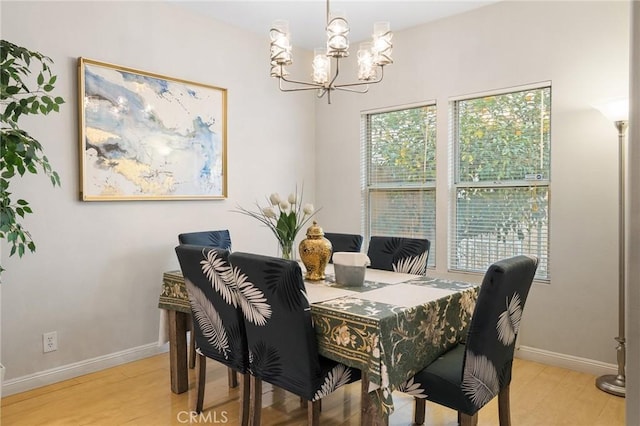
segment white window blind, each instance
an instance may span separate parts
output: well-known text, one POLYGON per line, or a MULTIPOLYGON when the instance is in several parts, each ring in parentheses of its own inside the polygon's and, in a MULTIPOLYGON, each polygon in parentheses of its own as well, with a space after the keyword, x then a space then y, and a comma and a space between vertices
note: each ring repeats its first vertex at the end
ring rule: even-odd
POLYGON ((535 255, 540 259, 536 279, 549 279, 550 124, 551 88, 547 86, 454 101, 452 111, 454 158, 453 214, 451 218, 450 269, 463 271, 484 272, 491 263, 501 259, 521 254, 535 255))
POLYGON ((422 238, 428 238, 431 244, 428 266, 432 268, 435 264, 435 177, 436 173, 435 152, 436 105, 425 105, 394 110, 363 114, 362 143, 364 164, 365 236, 367 242, 371 235, 422 238))

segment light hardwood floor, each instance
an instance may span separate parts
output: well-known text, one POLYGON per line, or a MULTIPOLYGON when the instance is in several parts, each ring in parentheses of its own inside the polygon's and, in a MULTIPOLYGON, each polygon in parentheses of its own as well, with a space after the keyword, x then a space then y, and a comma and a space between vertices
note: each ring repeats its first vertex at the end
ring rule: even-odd
MULTIPOLYGON (((228 390, 226 369, 212 361, 208 361, 207 382, 203 416, 189 419, 189 411, 193 406, 195 395, 193 370, 190 371, 190 390, 178 396, 170 392, 168 354, 163 354, 11 396, 2 399, 1 425, 5 426, 16 425, 36 426, 43 425, 135 425, 148 426, 198 424, 221 424, 236 425, 238 421, 238 389, 228 390)), ((624 426, 624 400, 600 391, 594 385, 595 376, 516 359, 511 387, 512 421, 513 426, 624 426)), ((306 425, 305 409, 300 408, 299 398, 264 383, 263 388, 263 426, 306 425)), ((340 389, 323 400, 321 422, 322 426, 359 425, 359 400, 360 382, 340 389)), ((390 425, 410 425, 412 421, 412 398, 394 392, 395 411, 390 418, 390 425)), ((426 425, 451 426, 456 425, 456 412, 427 402, 426 425)), ((486 426, 498 425, 496 398, 479 412, 479 425, 486 426)))

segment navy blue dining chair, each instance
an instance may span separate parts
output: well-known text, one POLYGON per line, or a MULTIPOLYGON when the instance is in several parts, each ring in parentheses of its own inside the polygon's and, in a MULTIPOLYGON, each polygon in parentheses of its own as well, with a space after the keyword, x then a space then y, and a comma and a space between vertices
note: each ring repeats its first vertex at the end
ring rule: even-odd
POLYGON ((427 239, 394 237, 382 236, 372 236, 369 242, 367 254, 371 263, 370 268, 379 269, 418 275, 425 275, 427 267, 430 245, 430 241, 427 239))
POLYGON ((223 229, 225 230, 216 230, 182 233, 178 235, 179 244, 188 244, 221 248, 231 251, 231 239, 229 230, 223 229))
POLYGON ((244 316, 249 352, 251 380, 252 384, 251 397, 252 425, 260 425, 262 380, 290 392, 307 401, 308 425, 319 425, 320 400, 340 387, 360 379, 360 372, 319 355, 317 340, 300 266, 297 262, 278 258, 248 253, 234 252, 229 256, 239 290, 248 295, 247 300, 254 302, 251 314, 244 316), (261 291, 261 297, 254 296, 255 289, 261 291), (253 291, 246 291, 245 287, 254 287, 253 291))
POLYGON ((250 387, 248 349, 242 310, 239 305, 236 284, 228 259, 229 251, 217 248, 193 245, 179 245, 175 250, 183 274, 191 308, 194 328, 193 336, 196 343, 197 363, 197 394, 195 410, 198 414, 202 411, 206 379, 206 357, 215 360, 227 366, 231 371, 240 373, 242 378, 240 413, 241 425, 249 425, 250 387))
POLYGON ((331 242, 332 248, 332 254, 330 258, 329 263, 333 263, 333 253, 338 252, 360 252, 362 246, 363 240, 363 236, 358 234, 339 233, 335 233, 325 232, 323 237, 331 242))
POLYGON ((536 257, 522 255, 499 261, 490 266, 484 276, 465 341, 459 343, 402 385, 398 390, 414 395, 415 409, 414 424, 423 424, 425 419, 426 399, 457 411, 460 424, 464 426, 478 425, 478 411, 496 396, 498 396, 499 425, 510 426, 510 407, 509 394, 515 345, 523 310, 538 264, 536 257))
MULTIPOLYGON (((219 230, 202 231, 182 233, 178 235, 178 240, 180 244, 187 244, 220 248, 231 251, 231 241, 230 232, 225 229, 219 230)), ((195 368, 195 340, 190 337, 189 352, 189 368, 195 368)), ((237 381, 234 375, 230 375, 230 386, 233 387, 237 386, 237 381)), ((190 332, 193 337, 193 324, 190 324, 190 332)))

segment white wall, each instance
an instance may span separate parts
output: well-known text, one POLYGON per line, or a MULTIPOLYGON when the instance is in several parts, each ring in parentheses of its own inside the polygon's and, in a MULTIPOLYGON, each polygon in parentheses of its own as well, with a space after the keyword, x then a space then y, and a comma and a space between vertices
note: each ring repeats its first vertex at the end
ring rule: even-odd
POLYGON ((60 173, 62 188, 53 188, 46 177, 39 175, 14 181, 13 193, 31 201, 35 213, 23 222, 37 243, 37 252, 21 258, 8 257, 8 246, 2 248, 2 264, 7 270, 2 277, 2 362, 7 368, 5 382, 116 353, 130 357, 153 352, 158 338, 159 312, 157 305, 163 271, 179 268, 174 250, 179 232, 223 228, 229 228, 235 249, 276 255, 277 244, 270 232, 248 217, 230 212, 238 203, 247 207, 275 190, 286 194, 303 181, 309 201, 313 201, 314 100, 301 94, 280 94, 276 82, 269 77, 267 35, 258 37, 183 10, 165 2, 2 2, 2 37, 52 57, 58 78, 56 92, 67 100, 60 113, 26 122, 28 128, 43 144, 52 165, 60 173), (189 201, 78 202, 78 149, 76 96, 77 60, 79 56, 228 89, 228 158, 229 196, 227 200, 189 201), (46 354, 42 353, 42 333, 57 330, 59 350, 46 354))
MULTIPOLYGON (((596 101, 628 93, 629 65, 629 4, 625 2, 514 2, 508 1, 481 8, 471 12, 397 33, 394 38, 394 64, 386 68, 384 81, 364 96, 338 93, 331 106, 319 105, 316 125, 318 149, 316 159, 318 204, 342 207, 324 211, 323 229, 354 231, 360 230, 359 202, 359 115, 364 110, 435 100, 438 106, 437 191, 437 274, 447 272, 449 148, 448 102, 451 97, 551 80, 552 88, 551 208, 551 283, 535 284, 530 294, 521 329, 520 344, 534 354, 570 359, 585 359, 583 363, 607 370, 615 363, 617 326, 617 134, 613 125, 590 105, 596 101), (331 167, 340 170, 340 174, 323 172, 331 167)), ((481 279, 465 274, 464 279, 481 279)))

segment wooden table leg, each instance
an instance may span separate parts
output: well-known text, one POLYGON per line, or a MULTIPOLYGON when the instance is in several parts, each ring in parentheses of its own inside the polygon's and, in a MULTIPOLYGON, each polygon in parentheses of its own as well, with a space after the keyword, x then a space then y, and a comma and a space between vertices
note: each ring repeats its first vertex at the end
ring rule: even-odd
POLYGON ((169 342, 170 362, 171 388, 172 392, 178 394, 188 391, 187 345, 186 335, 188 326, 189 315, 185 313, 173 310, 169 310, 169 342))
POLYGON ((361 426, 388 426, 389 422, 389 418, 387 414, 383 412, 382 408, 375 404, 371 396, 368 391, 369 383, 368 374, 362 370, 361 379, 361 426))

